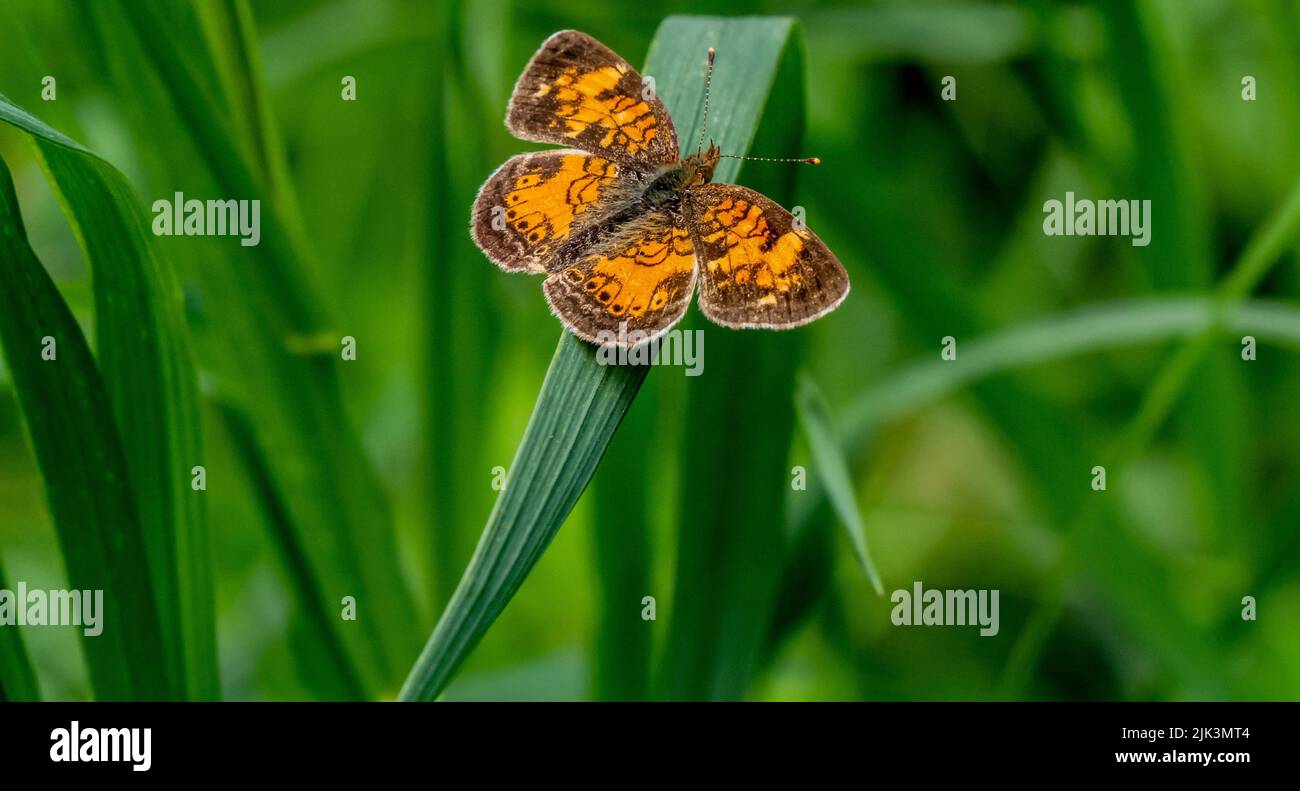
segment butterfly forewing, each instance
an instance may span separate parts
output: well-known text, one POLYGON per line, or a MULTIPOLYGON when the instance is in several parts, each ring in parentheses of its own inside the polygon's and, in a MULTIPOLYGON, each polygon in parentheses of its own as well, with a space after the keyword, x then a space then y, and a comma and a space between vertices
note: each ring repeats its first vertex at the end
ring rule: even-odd
POLYGON ((727 184, 706 184, 690 190, 685 204, 699 267, 701 311, 715 323, 734 328, 790 328, 813 321, 838 306, 850 288, 846 271, 831 251, 811 231, 796 226, 794 216, 773 201, 748 188, 727 184))
POLYGON ((493 261, 506 270, 542 272, 555 249, 579 227, 598 218, 611 193, 617 191, 620 166, 609 160, 572 149, 518 155, 507 161, 483 185, 475 202, 472 218, 472 233, 476 242, 493 261))
POLYGON ((641 76, 623 59, 589 35, 576 31, 563 31, 550 36, 528 64, 515 87, 505 124, 520 139, 574 146, 644 170, 678 161, 679 153, 675 129, 665 106, 647 87, 641 76))

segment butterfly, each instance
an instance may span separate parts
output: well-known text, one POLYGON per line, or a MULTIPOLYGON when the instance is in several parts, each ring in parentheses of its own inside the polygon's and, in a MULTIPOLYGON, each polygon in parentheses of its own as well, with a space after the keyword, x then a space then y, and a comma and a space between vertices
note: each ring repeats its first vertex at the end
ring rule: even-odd
MULTIPOLYGON (((570 30, 551 35, 531 59, 517 83, 507 111, 506 126, 518 139, 573 147, 514 156, 497 169, 482 186, 474 205, 470 231, 479 248, 502 269, 547 275, 542 288, 553 314, 576 336, 591 343, 628 346, 660 336, 684 316, 698 285, 702 313, 715 323, 732 328, 791 328, 811 322, 839 306, 850 286, 846 270, 825 244, 784 208, 758 192, 739 185, 710 182, 722 154, 712 142, 682 159, 674 125, 664 104, 625 60, 586 33, 570 30)), ((714 52, 710 48, 704 105, 706 118, 714 52)))

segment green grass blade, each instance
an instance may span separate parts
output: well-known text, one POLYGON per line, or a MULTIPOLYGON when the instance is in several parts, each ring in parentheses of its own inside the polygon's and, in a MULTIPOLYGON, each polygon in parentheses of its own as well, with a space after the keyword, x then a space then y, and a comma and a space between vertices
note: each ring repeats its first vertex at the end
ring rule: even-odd
POLYGON ((215 0, 195 5, 195 12, 212 56, 212 67, 221 83, 231 111, 232 123, 241 133, 252 170, 265 182, 277 209, 277 213, 289 226, 301 246, 304 233, 296 193, 291 180, 263 71, 252 11, 247 0, 215 0))
POLYGON ((846 530, 857 558, 877 595, 884 595, 883 583, 869 551, 862 517, 858 507, 848 463, 842 452, 838 436, 833 426, 830 411, 820 390, 810 376, 805 375, 801 379, 796 396, 796 412, 813 460, 815 473, 822 481, 830 501, 846 530))
MULTIPOLYGON (((1196 336, 1215 324, 1221 307, 1216 299, 1204 297, 1168 297, 1112 301, 1031 322, 967 341, 957 360, 926 359, 882 378, 881 384, 865 392, 841 411, 842 438, 847 446, 857 445, 876 427, 909 415, 973 383, 1003 373, 1106 350, 1196 336)), ((1287 346, 1300 345, 1300 308, 1288 304, 1253 301, 1230 307, 1221 319, 1228 332, 1254 335, 1260 340, 1287 346)))
MULTIPOLYGON (((34 670, 24 646, 20 631, 17 627, 10 626, 6 628, 0 628, 0 702, 15 701, 37 701, 41 699, 39 686, 34 670)), ((0 590, 12 590, 5 576, 2 564, 0 564, 0 590)))
MULTIPOLYGON (((1212 341, 1223 327, 1221 321, 1212 321, 1203 327, 1200 335, 1189 340, 1166 363, 1145 392, 1141 406, 1121 442, 1120 456, 1127 458, 1135 456, 1151 439, 1178 404, 1179 397, 1185 390, 1193 387, 1194 377, 1212 341)), ((1215 292, 1219 313, 1225 316, 1256 287, 1300 232, 1300 181, 1296 181, 1282 202, 1255 233, 1215 292)), ((1205 403, 1207 399, 1197 399, 1196 403, 1205 403)))
MULTIPOLYGON (((1132 163, 1120 178, 1132 178, 1129 188, 1150 199, 1152 227, 1161 227, 1162 237, 1148 248, 1143 261, 1157 290, 1209 288, 1213 275, 1211 262, 1215 226, 1211 219, 1210 179, 1200 164, 1201 156, 1187 110, 1200 78, 1190 72, 1188 59, 1196 57, 1179 46, 1181 14, 1156 4, 1120 3, 1099 6, 1111 46, 1116 89, 1129 117, 1136 146, 1132 163)), ((1177 375, 1197 397, 1169 403, 1169 412, 1176 412, 1178 431, 1194 448, 1214 485, 1205 491, 1214 512, 1213 525, 1236 525, 1250 522, 1248 493, 1251 489, 1241 416, 1254 411, 1248 389, 1244 389, 1241 368, 1222 358, 1206 358, 1184 351, 1187 372, 1177 375)), ((1182 388, 1163 389, 1163 375, 1146 395, 1158 397, 1182 388)))
POLYGON ((402 700, 433 700, 460 664, 499 615, 558 530, 592 476, 605 449, 649 370, 646 366, 600 365, 596 360, 596 350, 565 331, 561 337, 528 426, 477 549, 455 593, 401 691, 402 700))
POLYGON ((76 143, 0 96, 0 118, 31 134, 67 217, 92 269, 100 366, 117 417, 151 565, 172 675, 192 699, 214 699, 220 695, 217 661, 213 572, 203 495, 191 490, 191 470, 203 462, 195 373, 179 285, 151 235, 140 202, 118 170, 76 143))
POLYGON ((440 613, 449 601, 478 540, 477 526, 492 506, 491 493, 481 486, 481 470, 493 468, 505 458, 488 460, 481 438, 490 433, 493 413, 481 408, 483 394, 492 387, 493 368, 482 361, 498 359, 502 323, 465 315, 458 307, 481 299, 501 282, 496 268, 475 265, 482 257, 469 234, 446 231, 459 228, 483 180, 499 162, 492 161, 487 138, 459 135, 459 130, 499 126, 504 108, 486 108, 474 82, 475 71, 467 45, 466 27, 478 16, 468 12, 469 2, 448 2, 446 15, 435 14, 429 67, 433 75, 426 99, 434 134, 425 143, 430 152, 427 179, 431 216, 422 224, 428 258, 422 269, 422 306, 427 340, 423 360, 427 385, 424 415, 431 524, 429 557, 433 583, 432 612, 440 613), (446 262, 471 262, 467 265, 448 266, 446 262))
MULTIPOLYGON (((793 403, 794 379, 804 341, 814 328, 781 333, 719 329, 696 315, 691 325, 702 329, 708 350, 703 374, 688 383, 685 436, 689 438, 680 466, 681 478, 677 511, 677 562, 672 594, 668 628, 658 682, 659 694, 669 698, 740 698, 747 691, 770 628, 786 557, 784 507, 790 479, 788 458, 794 427, 793 403)), ((714 45, 717 50, 707 134, 724 150, 773 157, 802 155, 804 80, 802 39, 795 21, 788 18, 671 18, 662 25, 651 55, 676 66, 698 63, 699 53, 714 45)), ((744 179, 738 178, 740 160, 724 160, 714 180, 743 183, 790 207, 799 166, 764 164, 746 166, 744 179)), ((679 79, 686 92, 676 100, 683 112, 702 105, 703 89, 697 67, 686 66, 679 79)), ((684 139, 698 139, 701 114, 697 108, 688 138, 682 123, 684 139)))
POLYGON ((286 505, 281 500, 270 471, 270 466, 255 438, 249 420, 232 404, 217 404, 221 420, 248 475, 258 504, 263 510, 277 552, 290 582, 301 618, 300 639, 313 649, 309 652, 315 658, 309 673, 302 674, 313 679, 312 692, 325 700, 364 700, 368 698, 366 687, 348 652, 340 629, 341 619, 326 606, 327 598, 310 563, 307 553, 291 523, 286 505))
POLYGON ((202 492, 191 489, 191 470, 204 464, 194 368, 178 283, 153 244, 139 201, 119 173, 98 158, 41 138, 37 143, 69 220, 93 270, 96 332, 100 364, 115 409, 154 572, 154 586, 174 662, 189 698, 210 700, 219 697, 212 560, 202 492))
MULTIPOLYGON (((1222 365, 1222 358, 1205 357, 1223 331, 1243 328, 1242 315, 1262 317, 1243 301, 1283 253, 1300 228, 1300 184, 1299 180, 1253 235, 1216 290, 1203 322, 1165 363, 1147 388, 1137 411, 1106 455, 1106 466, 1120 476, 1144 452, 1188 388, 1196 389, 1198 397, 1191 401, 1199 408, 1231 409, 1198 386, 1194 377, 1203 362, 1222 365)), ((1088 551, 1101 520, 1096 506, 1081 511, 1067 533, 1067 540, 1058 562, 1058 573, 1053 574, 1013 651, 1004 676, 1005 689, 1018 692, 1036 663, 1063 607, 1065 590, 1077 565, 1088 551)), ((1185 663, 1200 659, 1196 669, 1202 679, 1216 678, 1210 669, 1213 662, 1204 658, 1203 652, 1194 650, 1185 628, 1166 650, 1172 660, 1185 663)), ((1270 330, 1289 342, 1295 339, 1287 333, 1295 327, 1276 306, 1262 314, 1265 338, 1270 330)), ((1122 588, 1131 578, 1119 574, 1110 587, 1117 600, 1127 597, 1122 588)), ((1110 557, 1112 563, 1143 561, 1135 547, 1131 557, 1110 557)))
POLYGON ((592 694, 596 700, 644 700, 649 693, 654 622, 641 620, 642 598, 651 593, 651 508, 661 490, 656 486, 629 485, 634 481, 652 481, 663 472, 654 465, 663 461, 662 454, 656 454, 656 419, 660 404, 659 387, 665 380, 657 379, 642 388, 592 482, 588 497, 593 507, 592 532, 594 571, 600 593, 592 667, 592 694))
POLYGON ((161 699, 179 696, 180 690, 170 675, 163 628, 155 598, 150 564, 132 490, 122 474, 128 467, 108 393, 78 324, 27 242, 7 164, 0 161, 0 339, 45 486, 47 499, 63 553, 69 584, 74 590, 103 590, 102 633, 83 638, 84 652, 97 699, 161 699), (41 359, 46 336, 55 340, 55 360, 41 359))
MULTIPOLYGON (((841 442, 845 448, 858 448, 878 428, 907 416, 963 389, 1000 375, 1087 354, 1140 345, 1150 345, 1178 339, 1202 337, 1215 326, 1234 336, 1253 335, 1260 341, 1300 351, 1300 308, 1293 304, 1257 301, 1225 303, 1214 297, 1163 297, 1125 300, 1096 305, 988 334, 965 343, 959 359, 947 362, 933 357, 886 376, 841 412, 841 442)), ((1059 611, 1054 605, 1034 620, 1033 636, 1024 639, 1015 656, 1035 654, 1059 611)), ((824 486, 811 488, 798 502, 803 508, 798 522, 805 523, 827 493, 824 486)), ((1014 659, 1008 689, 1017 689, 1031 658, 1014 659)), ((1267 229, 1260 237, 1274 240, 1272 244, 1248 247, 1267 251, 1244 256, 1248 262, 1277 249, 1277 232, 1267 229)))
POLYGON ((219 77, 222 68, 256 69, 252 54, 230 55, 218 65, 204 35, 236 35, 251 40, 250 21, 235 5, 225 24, 205 27, 192 5, 147 2, 101 2, 90 7, 96 33, 125 114, 141 139, 160 138, 165 142, 142 152, 163 195, 179 189, 188 195, 262 200, 260 245, 248 248, 198 244, 198 240, 168 240, 195 256, 187 272, 202 296, 206 321, 196 321, 196 335, 218 391, 248 415, 300 542, 306 550, 330 610, 345 596, 355 596, 359 615, 344 632, 349 651, 371 689, 385 695, 396 686, 419 645, 411 625, 419 622, 397 563, 396 539, 389 501, 363 451, 341 398, 338 339, 350 333, 329 316, 312 278, 317 261, 298 225, 293 198, 276 176, 278 154, 254 155, 249 148, 271 152, 274 126, 256 116, 267 111, 258 74, 219 77), (240 79, 243 107, 228 107, 224 84, 240 79))

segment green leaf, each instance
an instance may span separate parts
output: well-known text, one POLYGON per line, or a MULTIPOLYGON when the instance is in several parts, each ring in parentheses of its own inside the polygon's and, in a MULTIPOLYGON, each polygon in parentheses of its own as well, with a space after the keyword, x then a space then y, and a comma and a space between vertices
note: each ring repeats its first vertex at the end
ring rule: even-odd
MULTIPOLYGON (((1136 147, 1132 163, 1120 175, 1119 184, 1150 199, 1150 224, 1161 229, 1161 237, 1142 257, 1154 286, 1160 290, 1208 288, 1213 277, 1211 255, 1213 249, 1210 188, 1200 165, 1201 155, 1185 112, 1199 80, 1178 66, 1181 14, 1156 4, 1101 4, 1099 8, 1112 50, 1106 61, 1112 68, 1116 89, 1129 118, 1136 147)), ((1242 416, 1253 411, 1240 367, 1218 358, 1202 359, 1200 353, 1182 350, 1170 367, 1185 365, 1185 372, 1158 376, 1144 398, 1135 432, 1122 441, 1134 448, 1145 443, 1164 420, 1163 412, 1176 413, 1179 432, 1194 448, 1217 485, 1205 493, 1214 512, 1213 525, 1237 525, 1248 521, 1249 468, 1242 416), (1172 398, 1184 385, 1199 395, 1178 403, 1172 398), (1167 392, 1171 402, 1162 406, 1159 402, 1167 392)))
MULTIPOLYGON (((402 700, 434 699, 514 594, 577 501, 647 373, 646 367, 600 365, 594 349, 564 332, 561 338, 523 439, 510 468, 505 490, 499 497, 468 568, 401 692, 402 700)), ((662 24, 652 45, 644 74, 655 77, 658 93, 674 116, 684 150, 692 151, 699 134, 706 51, 711 44, 719 49, 709 135, 728 153, 744 154, 753 139, 793 26, 790 20, 671 17, 662 24), (745 47, 729 48, 732 41, 745 41, 745 47)), ((724 160, 715 178, 730 181, 738 168, 738 160, 724 160)))
POLYGON ((184 697, 213 700, 219 696, 213 574, 203 495, 191 490, 191 470, 203 464, 194 367, 179 285, 151 235, 139 201, 119 171, 83 147, 0 96, 0 118, 32 135, 63 209, 93 272, 96 332, 102 372, 117 419, 149 559, 168 656, 168 670, 184 697))
MULTIPOLYGON (((0 629, 0 702, 13 701, 40 701, 40 691, 37 679, 24 645, 19 628, 12 626, 0 629)), ((0 590, 12 590, 5 576, 2 564, 0 564, 0 590)))
MULTIPOLYGON (((1300 351, 1300 308, 1293 304, 1259 301, 1223 303, 1222 297, 1165 297, 1121 300, 1099 304, 992 333, 966 342, 956 360, 948 361, 933 358, 912 364, 886 377, 842 410, 840 445, 845 448, 859 448, 876 429, 907 416, 963 389, 1002 374, 1108 350, 1202 336, 1216 326, 1230 336, 1252 335, 1259 340, 1300 351)), ((1249 246, 1243 259, 1254 269, 1256 260, 1273 256, 1288 236, 1277 229, 1293 227, 1295 208, 1284 209, 1255 237, 1268 242, 1249 246)), ((1035 629, 1015 654, 1036 654, 1058 613, 1054 608, 1037 619, 1049 624, 1035 629)), ((811 488, 799 502, 802 518, 795 521, 806 523, 825 493, 826 487, 811 488)), ((1013 662, 1011 689, 1016 688, 1031 659, 1021 658, 1013 662)))
POLYGON ((140 138, 161 141, 141 153, 161 194, 262 200, 260 245, 248 247, 203 243, 210 240, 172 239, 166 243, 184 249, 201 308, 195 318, 196 338, 220 399, 243 411, 270 467, 268 474, 315 575, 295 584, 325 597, 320 606, 333 610, 344 596, 354 596, 362 614, 354 621, 333 620, 369 688, 383 694, 396 685, 418 646, 416 610, 397 567, 396 540, 389 503, 352 427, 340 393, 338 341, 350 333, 328 316, 312 277, 316 263, 296 216, 296 200, 278 171, 280 156, 252 49, 251 21, 238 4, 207 9, 201 18, 194 6, 145 0, 127 3, 108 0, 88 6, 121 107, 140 138), (242 41, 222 43, 220 59, 213 55, 211 41, 234 34, 242 41))
MULTIPOLYGON (((1168 359, 1146 389, 1140 406, 1105 459, 1113 475, 1121 475, 1144 451, 1188 388, 1198 394, 1187 403, 1198 412, 1184 421, 1198 442, 1224 421, 1222 414, 1235 413, 1232 405, 1195 380, 1197 373, 1204 374, 1203 365, 1223 367, 1223 358, 1205 356, 1222 332, 1259 327, 1259 334, 1294 343, 1294 324, 1275 306, 1261 317, 1245 298, 1260 282, 1300 232, 1300 183, 1298 179, 1262 225, 1257 228, 1217 288, 1195 331, 1168 359), (1198 418, 1208 410, 1213 417, 1198 418)), ((1081 510, 1068 530, 1057 568, 1014 648, 1004 675, 1004 689, 1018 691, 1035 665, 1061 611, 1074 568, 1095 545, 1093 538, 1103 520, 1098 505, 1081 510)), ((1166 654, 1174 661, 1193 668, 1201 679, 1215 678, 1213 661, 1191 634, 1191 627, 1157 616, 1148 622, 1171 628, 1164 640, 1166 654)), ((1216 479, 1233 491, 1228 502, 1245 512, 1237 497, 1248 488, 1237 477, 1243 464, 1233 463, 1232 477, 1218 472, 1223 460, 1214 458, 1206 462, 1216 479)), ((1126 563, 1150 563, 1142 548, 1118 543, 1110 549, 1128 550, 1126 555, 1113 552, 1107 559, 1107 569, 1112 572, 1126 563)), ((1132 574, 1112 575, 1107 591, 1116 601, 1128 600, 1132 574)), ((1241 525, 1245 519, 1224 519, 1225 507, 1218 503, 1215 524, 1241 525)), ((1137 575, 1150 580, 1154 574, 1142 572, 1137 575)))
POLYGON ((351 659, 336 624, 339 620, 333 610, 327 609, 327 599, 311 565, 307 553, 289 519, 287 507, 282 501, 270 473, 270 466, 255 438, 245 414, 233 405, 218 403, 218 412, 247 473, 257 501, 263 510, 273 541, 295 597, 300 617, 296 626, 303 649, 310 648, 311 663, 302 673, 315 693, 325 700, 364 700, 367 696, 366 687, 351 659))
MULTIPOLYGON (((687 383, 688 398, 683 410, 687 453, 681 458, 677 530, 677 560, 671 600, 670 616, 658 682, 658 694, 673 699, 735 699, 745 696, 771 628, 788 554, 784 515, 789 485, 789 452, 795 424, 792 397, 795 374, 810 328, 787 332, 735 331, 713 326, 696 313, 687 325, 701 331, 708 347, 703 373, 687 383)), ((717 140, 722 150, 776 157, 802 155, 804 76, 802 39, 795 21, 788 18, 700 19, 673 16, 663 24, 651 55, 673 64, 699 61, 698 53, 713 45, 717 50, 708 134, 717 140)), ((715 175, 717 181, 742 182, 787 206, 793 205, 794 185, 801 166, 764 163, 749 165, 739 179, 740 160, 728 159, 715 175)), ((702 105, 704 87, 689 67, 679 77, 686 90, 683 106, 702 105)))
POLYGON ((429 151, 429 166, 425 174, 429 195, 429 217, 421 223, 427 260, 421 268, 424 352, 422 359, 427 384, 424 411, 428 507, 431 519, 429 558, 433 584, 432 612, 438 613, 447 605, 478 540, 478 524, 491 507, 493 493, 478 485, 480 470, 493 468, 501 459, 487 460, 483 437, 489 433, 496 414, 482 408, 482 395, 492 387, 493 368, 483 362, 500 358, 499 341, 509 326, 458 308, 482 300, 501 280, 495 267, 477 266, 482 256, 468 233, 447 233, 464 222, 466 206, 497 162, 492 161, 488 138, 460 132, 500 124, 503 107, 486 108, 476 83, 466 30, 483 11, 466 18, 468 3, 454 2, 433 20, 434 38, 428 54, 430 73, 425 105, 432 134, 423 144, 429 151), (471 262, 462 266, 447 266, 456 261, 471 262))
POLYGON ((666 379, 650 380, 640 393, 612 442, 587 495, 593 507, 591 526, 595 575, 599 589, 599 614, 594 629, 594 656, 592 668, 592 696, 598 700, 644 700, 649 693, 654 624, 636 616, 651 585, 651 507, 657 502, 668 502, 660 486, 630 486, 629 481, 652 481, 663 474, 664 455, 656 421, 662 401, 659 391, 666 379))
POLYGON ((245 137, 243 146, 256 172, 264 175, 279 206, 298 219, 293 189, 279 141, 279 134, 267 89, 262 76, 263 72, 252 12, 247 0, 214 0, 195 5, 195 12, 212 56, 212 67, 220 80, 236 126, 245 137))
POLYGON ((171 677, 163 625, 156 602, 150 563, 132 489, 123 476, 127 462, 106 387, 79 326, 27 242, 7 164, 0 160, 0 338, 44 483, 49 506, 62 550, 70 588, 103 592, 102 633, 82 639, 96 697, 101 700, 160 699, 180 696, 176 680, 171 677), (53 360, 42 359, 45 348, 53 348, 53 360))
POLYGON ((609 442, 649 370, 646 366, 603 365, 597 362, 595 348, 563 332, 531 418, 482 537, 456 591, 399 695, 404 700, 430 700, 435 698, 518 589, 567 516, 590 479, 609 442))
POLYGON ((862 517, 858 508, 848 463, 843 454, 829 409, 819 388, 810 376, 803 375, 796 396, 796 412, 811 453, 815 472, 824 485, 830 501, 846 530, 859 562, 877 594, 883 596, 884 590, 880 576, 868 549, 862 517))
MULTIPOLYGON (((886 377, 842 410, 842 440, 848 448, 860 443, 874 428, 909 415, 975 382, 1006 372, 1111 349, 1197 336, 1216 324, 1222 306, 1217 299, 1202 297, 1165 297, 1108 302, 1033 321, 965 342, 956 360, 927 359, 907 366, 886 377)), ((1258 339, 1286 345, 1300 345, 1300 310, 1290 304, 1253 301, 1227 308, 1221 319, 1229 333, 1255 335, 1258 339)))
POLYGON ((213 575, 203 493, 191 489, 191 470, 203 464, 195 374, 183 312, 181 292, 172 272, 156 250, 138 200, 117 170, 90 154, 39 138, 38 144, 65 211, 93 271, 96 335, 100 366, 115 409, 153 571, 154 586, 168 641, 168 651, 189 698, 216 699, 220 692, 217 667, 213 575))

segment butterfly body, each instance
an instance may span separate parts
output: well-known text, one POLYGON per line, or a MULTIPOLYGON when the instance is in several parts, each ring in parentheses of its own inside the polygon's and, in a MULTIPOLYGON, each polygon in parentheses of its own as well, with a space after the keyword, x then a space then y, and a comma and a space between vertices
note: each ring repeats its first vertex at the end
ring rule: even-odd
POLYGON ((785 328, 807 323, 836 307, 848 291, 848 275, 824 244, 773 201, 745 187, 711 182, 721 153, 715 146, 681 157, 669 112, 627 63, 587 34, 565 30, 550 37, 524 69, 507 112, 507 127, 519 138, 578 147, 520 155, 507 161, 486 181, 475 203, 471 228, 475 241, 501 269, 547 274, 543 289, 554 314, 578 337, 597 343, 628 343, 664 333, 683 316, 698 287, 704 315, 723 326, 785 328))
POLYGON ((673 165, 661 167, 641 181, 628 180, 623 198, 610 196, 608 213, 584 223, 554 250, 554 258, 557 263, 566 265, 577 263, 588 251, 603 247, 619 237, 640 238, 645 219, 665 213, 678 225, 685 225, 689 190, 710 180, 719 158, 718 150, 711 146, 709 150, 693 154, 673 165))
POLYGON ((652 204, 679 201, 686 196, 687 190, 710 182, 714 171, 720 159, 720 153, 716 146, 711 145, 708 149, 690 155, 673 166, 663 168, 646 190, 646 200, 652 204))

